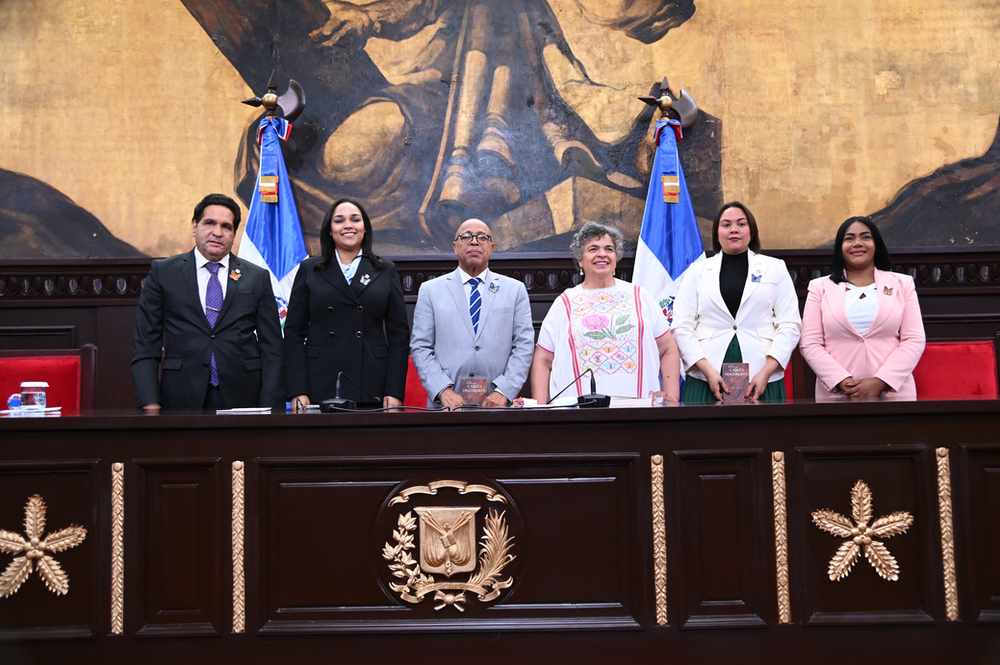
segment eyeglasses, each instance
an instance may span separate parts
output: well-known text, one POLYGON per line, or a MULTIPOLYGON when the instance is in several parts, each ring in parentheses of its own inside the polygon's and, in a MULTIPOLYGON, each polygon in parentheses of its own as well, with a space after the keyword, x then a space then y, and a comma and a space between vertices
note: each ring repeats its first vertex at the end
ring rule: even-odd
POLYGON ((456 241, 460 241, 465 245, 471 244, 472 240, 476 239, 479 244, 484 244, 488 242, 492 242, 491 236, 485 233, 473 234, 470 232, 466 232, 456 236, 456 241))

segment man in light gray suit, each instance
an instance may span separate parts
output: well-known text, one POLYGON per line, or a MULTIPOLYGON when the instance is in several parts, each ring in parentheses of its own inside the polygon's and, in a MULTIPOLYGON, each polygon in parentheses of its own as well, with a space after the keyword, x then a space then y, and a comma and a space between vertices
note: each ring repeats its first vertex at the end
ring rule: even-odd
POLYGON ((529 301, 525 286, 520 282, 490 271, 487 266, 494 246, 488 226, 481 220, 469 219, 459 227, 453 245, 459 264, 457 270, 422 284, 414 313, 410 352, 421 381, 428 394, 428 406, 458 407, 466 401, 456 390, 463 379, 487 381, 486 396, 481 405, 491 407, 506 406, 519 392, 526 381, 533 353, 534 338, 529 301))

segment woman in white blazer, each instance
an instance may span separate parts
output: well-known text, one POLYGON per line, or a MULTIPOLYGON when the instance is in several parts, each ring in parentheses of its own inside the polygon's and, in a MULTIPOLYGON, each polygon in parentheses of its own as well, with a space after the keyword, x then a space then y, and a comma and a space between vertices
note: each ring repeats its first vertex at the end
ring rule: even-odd
POLYGON ((744 397, 752 401, 784 402, 786 398, 783 380, 784 370, 800 337, 801 320, 793 284, 783 261, 759 254, 760 244, 756 220, 747 207, 740 202, 729 202, 722 207, 713 224, 713 257, 690 266, 674 302, 674 336, 680 351, 682 370, 687 374, 682 399, 684 403, 711 403, 730 391, 720 373, 723 363, 744 362, 749 364, 750 381, 744 397))

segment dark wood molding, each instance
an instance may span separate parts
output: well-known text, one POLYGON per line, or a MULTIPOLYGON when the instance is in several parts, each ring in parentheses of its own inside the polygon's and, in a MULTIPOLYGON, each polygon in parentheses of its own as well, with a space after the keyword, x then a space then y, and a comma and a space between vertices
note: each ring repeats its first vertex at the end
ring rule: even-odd
MULTIPOLYGON (((14 306, 37 306, 122 305, 135 304, 152 259, 61 261, 8 261, 0 266, 0 308, 14 306)), ((913 276, 921 294, 1000 294, 1000 247, 922 248, 901 249, 893 252, 893 270, 913 276)), ((495 254, 490 268, 525 283, 532 300, 552 300, 556 295, 579 281, 573 260, 566 254, 495 254)), ((395 262, 408 300, 414 300, 421 283, 453 270, 457 264, 451 255, 388 257, 395 262)), ((829 273, 829 250, 773 250, 765 253, 785 260, 800 297, 811 279, 829 273)), ((634 255, 627 253, 619 264, 619 278, 630 280, 634 255)))

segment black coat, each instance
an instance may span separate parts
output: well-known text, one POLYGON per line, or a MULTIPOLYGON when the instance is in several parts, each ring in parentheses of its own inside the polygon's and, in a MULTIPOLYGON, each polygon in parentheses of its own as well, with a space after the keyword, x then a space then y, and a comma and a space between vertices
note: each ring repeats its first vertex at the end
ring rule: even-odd
POLYGON ((305 393, 313 403, 335 397, 337 374, 341 372, 363 386, 367 396, 346 379, 342 379, 340 395, 358 402, 370 402, 388 395, 403 399, 408 363, 409 329, 401 285, 394 264, 386 260, 382 269, 376 269, 370 260, 363 255, 352 283, 348 284, 336 260, 319 273, 313 269, 320 257, 309 258, 300 265, 291 291, 285 324, 284 350, 287 394, 289 398, 305 393))
POLYGON ((156 402, 166 409, 199 409, 203 406, 210 379, 210 359, 214 349, 222 401, 226 408, 261 406, 284 408, 285 401, 282 369, 281 332, 277 308, 268 272, 231 254, 229 258, 229 276, 220 274, 220 278, 228 279, 224 302, 214 329, 210 327, 201 305, 196 273, 196 262, 193 251, 153 262, 139 300, 133 347, 132 370, 137 407, 156 402))

